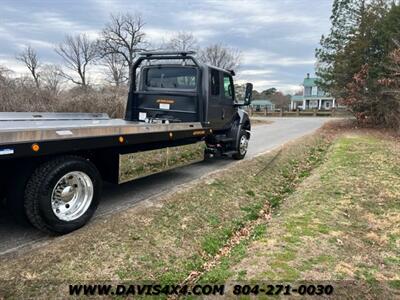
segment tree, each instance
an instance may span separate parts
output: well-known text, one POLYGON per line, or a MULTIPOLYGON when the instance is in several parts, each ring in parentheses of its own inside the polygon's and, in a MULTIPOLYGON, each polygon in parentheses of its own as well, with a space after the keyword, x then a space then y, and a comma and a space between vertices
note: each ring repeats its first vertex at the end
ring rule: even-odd
POLYGON ((277 92, 277 89, 273 87, 266 90, 261 91, 263 92, 259 92, 255 90, 253 92, 253 99, 258 100, 263 100, 268 99, 277 92))
POLYGON ((397 4, 390 5, 388 0, 335 0, 333 5, 332 22, 331 30, 329 36, 321 38, 321 47, 315 51, 318 59, 317 74, 321 79, 317 82, 322 88, 330 93, 349 108, 360 122, 378 125, 388 125, 393 111, 396 107, 382 91, 379 81, 387 73, 386 66, 389 60, 389 53, 393 46, 393 38, 399 36, 400 16, 400 10, 397 4))
POLYGON ((63 72, 60 66, 58 65, 51 64, 43 65, 40 75, 43 87, 51 92, 56 95, 60 93, 61 89, 61 86, 64 80, 64 77, 63 72))
POLYGON ((79 34, 74 36, 68 35, 65 38, 64 42, 60 43, 58 47, 55 50, 56 52, 64 61, 66 68, 78 74, 80 80, 76 80, 75 77, 63 72, 63 76, 74 83, 85 87, 88 85, 87 70, 90 65, 97 59, 99 55, 98 50, 98 42, 96 41, 90 40, 86 34, 79 34))
POLYGON ((367 3, 367 0, 334 0, 333 4, 331 20, 331 29, 328 36, 322 36, 321 41, 321 47, 316 50, 316 56, 318 61, 316 74, 320 79, 317 84, 324 90, 329 92, 334 96, 338 98, 342 98, 346 97, 345 88, 348 83, 352 81, 354 74, 358 73, 364 64, 368 62, 373 53, 372 43, 376 30, 376 24, 381 18, 385 7, 382 0, 377 0, 367 3))
POLYGON ((118 87, 122 84, 128 80, 128 70, 126 61, 119 55, 114 53, 107 55, 103 58, 103 62, 106 67, 106 81, 107 81, 118 87))
POLYGON ((276 92, 277 94, 277 89, 273 87, 271 88, 270 88, 266 90, 265 90, 261 93, 263 94, 267 97, 275 94, 276 92))
POLYGON ((128 78, 130 83, 132 74, 131 70, 138 52, 144 50, 146 44, 144 39, 145 37, 143 30, 144 23, 140 15, 133 15, 126 13, 127 14, 111 15, 111 22, 106 25, 101 34, 101 50, 103 56, 113 55, 120 56, 125 62, 129 70, 128 78))
POLYGON ((302 96, 303 95, 303 91, 304 90, 300 89, 296 91, 295 91, 294 95, 298 96, 302 96))
POLYGON ((388 58, 384 63, 384 77, 378 80, 378 84, 380 88, 379 98, 386 105, 379 106, 380 110, 378 115, 383 118, 383 122, 386 126, 394 128, 399 131, 400 125, 400 43, 398 40, 394 40, 393 44, 397 47, 389 53, 388 58))
POLYGON ((16 56, 16 59, 24 63, 25 65, 29 70, 32 76, 34 81, 37 88, 39 88, 39 74, 38 70, 40 66, 40 64, 37 53, 36 52, 31 46, 27 46, 23 51, 16 56))
POLYGON ((373 48, 372 55, 369 62, 371 66, 370 76, 378 80, 382 73, 386 71, 386 66, 393 62, 390 53, 397 48, 396 41, 400 41, 400 5, 391 5, 391 6, 387 13, 382 17, 382 21, 377 24, 376 34, 373 43, 373 48))
POLYGON ((201 50, 199 54, 199 60, 203 62, 203 63, 207 63, 213 66, 228 70, 232 70, 236 68, 240 65, 241 55, 240 51, 227 47, 226 47, 221 44, 213 44, 201 50))
POLYGON ((9 69, 1 65, 0 66, 0 81, 5 81, 8 77, 11 72, 9 69))
POLYGON ((286 95, 279 91, 277 91, 269 97, 270 101, 275 104, 276 108, 281 109, 288 109, 290 102, 290 97, 286 95))
POLYGON ((192 32, 186 32, 182 31, 175 34, 166 45, 166 48, 177 51, 198 51, 199 48, 197 39, 195 37, 192 32))

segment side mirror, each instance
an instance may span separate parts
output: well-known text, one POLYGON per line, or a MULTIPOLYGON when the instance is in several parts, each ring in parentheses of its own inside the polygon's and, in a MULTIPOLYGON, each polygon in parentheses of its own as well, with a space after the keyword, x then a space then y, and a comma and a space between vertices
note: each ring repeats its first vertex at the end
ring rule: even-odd
POLYGON ((246 86, 244 100, 244 105, 246 106, 250 105, 252 98, 253 84, 249 83, 246 83, 246 86))

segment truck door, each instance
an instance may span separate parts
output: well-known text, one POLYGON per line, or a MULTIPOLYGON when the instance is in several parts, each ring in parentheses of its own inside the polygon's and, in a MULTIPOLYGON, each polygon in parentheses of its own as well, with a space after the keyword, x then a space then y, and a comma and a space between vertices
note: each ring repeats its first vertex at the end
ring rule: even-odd
POLYGON ((232 120, 234 117, 236 110, 234 106, 234 88, 232 76, 226 73, 223 73, 223 92, 221 101, 222 111, 221 117, 222 125, 225 128, 230 127, 231 125, 232 120))
POLYGON ((209 90, 210 96, 209 94, 208 113, 208 120, 210 124, 213 129, 218 129, 222 127, 222 117, 221 119, 222 113, 222 98, 221 100, 222 95, 221 72, 215 69, 210 68, 209 81, 209 90))

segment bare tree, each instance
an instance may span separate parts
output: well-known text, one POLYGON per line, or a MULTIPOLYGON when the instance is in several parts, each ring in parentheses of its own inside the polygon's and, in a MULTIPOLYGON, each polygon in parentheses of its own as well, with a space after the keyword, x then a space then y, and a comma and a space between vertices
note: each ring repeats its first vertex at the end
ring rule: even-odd
POLYGON ((126 63, 129 69, 129 73, 128 77, 130 82, 132 76, 131 71, 134 62, 138 52, 144 50, 145 44, 144 37, 145 39, 145 34, 142 30, 144 25, 141 15, 133 15, 126 13, 127 14, 111 15, 111 22, 106 25, 102 32, 101 45, 103 56, 112 55, 120 55, 126 63))
POLYGON ((50 65, 45 65, 42 67, 42 71, 40 73, 41 80, 43 87, 47 89, 56 95, 60 93, 61 89, 61 86, 64 80, 64 77, 63 72, 60 66, 59 65, 49 64, 50 65))
POLYGON ((281 91, 277 91, 271 95, 270 95, 269 99, 270 97, 271 102, 275 104, 276 108, 285 110, 289 108, 290 101, 290 97, 288 95, 284 95, 281 91))
POLYGON ((165 47, 172 50, 179 51, 198 51, 199 48, 197 39, 195 37, 192 32, 187 32, 181 31, 172 36, 172 37, 166 45, 165 47))
POLYGON ((103 57, 102 61, 106 69, 105 73, 106 77, 106 81, 118 87, 122 84, 128 80, 128 68, 127 63, 123 58, 122 56, 118 54, 113 53, 103 57))
POLYGON ((80 34, 75 36, 67 35, 63 43, 60 44, 55 50, 61 57, 64 60, 66 68, 72 71, 77 73, 79 77, 79 81, 76 80, 75 77, 63 72, 63 76, 74 83, 86 87, 88 84, 87 73, 87 69, 89 65, 93 63, 98 57, 98 42, 96 41, 90 40, 86 34, 80 34))
POLYGON ((8 76, 11 72, 12 71, 7 68, 1 65, 0 66, 0 80, 4 81, 4 79, 5 81, 7 77, 8 79, 8 76))
POLYGON ((34 81, 37 88, 39 88, 39 74, 38 70, 40 66, 38 56, 35 50, 31 46, 27 46, 23 51, 16 56, 16 59, 24 63, 25 65, 29 70, 32 76, 34 81))
POLYGON ((221 44, 213 44, 201 50, 199 56, 199 60, 205 63, 224 69, 228 70, 232 70, 236 68, 240 65, 241 55, 240 51, 227 47, 226 47, 221 44))
POLYGON ((298 97, 298 95, 302 96, 303 94, 303 90, 301 89, 299 89, 295 91, 294 95, 297 95, 298 97))

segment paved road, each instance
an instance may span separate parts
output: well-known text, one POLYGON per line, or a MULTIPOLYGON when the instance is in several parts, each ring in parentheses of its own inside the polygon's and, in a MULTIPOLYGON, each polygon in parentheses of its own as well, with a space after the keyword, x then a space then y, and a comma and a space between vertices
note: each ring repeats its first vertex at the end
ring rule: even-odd
MULTIPOLYGON (((151 176, 127 183, 121 186, 107 185, 104 187, 103 198, 95 217, 103 216, 133 205, 149 197, 200 177, 203 175, 229 165, 234 161, 228 158, 217 158, 151 176)), ((253 128, 247 159, 253 157, 258 154, 275 148, 291 140, 312 132, 318 128, 329 119, 327 118, 268 118, 274 123, 265 125, 258 125, 253 128)), ((16 223, 9 217, 10 213, 0 206, 0 255, 14 251, 23 247, 34 245, 40 242, 51 241, 49 237, 28 226, 23 226, 16 223)))

